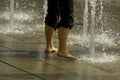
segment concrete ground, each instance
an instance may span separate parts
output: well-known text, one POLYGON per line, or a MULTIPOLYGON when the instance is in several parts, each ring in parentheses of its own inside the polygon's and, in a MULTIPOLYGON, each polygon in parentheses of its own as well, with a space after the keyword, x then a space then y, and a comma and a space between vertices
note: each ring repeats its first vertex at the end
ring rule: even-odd
MULTIPOLYGON (((83 61, 78 61, 80 60, 75 61, 71 61, 60 57, 56 56, 56 54, 51 55, 51 58, 47 59, 45 53, 44 55, 45 41, 43 36, 42 38, 33 36, 34 37, 27 37, 27 35, 17 35, 0 34, 0 80, 120 80, 120 60, 119 58, 115 61, 107 63, 99 63, 93 64, 95 63, 90 63, 83 61)), ((77 57, 78 54, 82 52, 77 51, 77 50, 79 46, 75 46, 75 45, 73 46, 69 46, 70 51, 74 53, 77 57)), ((42 33, 41 36, 43 35, 42 33)), ((56 41, 57 43, 57 40, 56 41)))

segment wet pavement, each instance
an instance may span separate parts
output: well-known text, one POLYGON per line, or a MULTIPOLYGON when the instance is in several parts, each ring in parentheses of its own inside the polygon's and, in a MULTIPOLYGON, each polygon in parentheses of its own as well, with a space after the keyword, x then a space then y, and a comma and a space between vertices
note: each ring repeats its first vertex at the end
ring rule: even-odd
MULTIPOLYGON (((89 63, 81 60, 73 61, 68 60, 57 56, 54 54, 48 59, 46 59, 46 55, 44 53, 45 44, 44 40, 43 42, 39 41, 45 38, 38 38, 34 37, 34 38, 27 37, 25 38, 17 35, 17 37, 16 37, 12 35, 0 34, 1 38, 0 39, 0 80, 120 80, 120 71, 119 66, 120 68, 120 62, 119 57, 116 61, 105 63, 89 63), (19 39, 17 38, 18 36, 19 38, 19 39)), ((74 46, 74 48, 71 46, 69 46, 70 51, 74 53, 77 57, 78 56, 80 52, 82 54, 81 52, 77 51, 78 46, 74 46)), ((56 42, 57 44, 57 41, 56 42)))

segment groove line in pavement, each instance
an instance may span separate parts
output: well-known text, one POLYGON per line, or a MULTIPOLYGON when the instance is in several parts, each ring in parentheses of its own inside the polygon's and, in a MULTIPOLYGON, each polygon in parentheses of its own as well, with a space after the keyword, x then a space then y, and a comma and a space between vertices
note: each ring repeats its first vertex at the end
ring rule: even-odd
POLYGON ((44 78, 43 77, 32 73, 20 68, 8 63, 4 61, 0 60, 0 62, 10 66, 19 70, 29 74, 33 76, 43 80, 47 80, 48 79, 44 78))

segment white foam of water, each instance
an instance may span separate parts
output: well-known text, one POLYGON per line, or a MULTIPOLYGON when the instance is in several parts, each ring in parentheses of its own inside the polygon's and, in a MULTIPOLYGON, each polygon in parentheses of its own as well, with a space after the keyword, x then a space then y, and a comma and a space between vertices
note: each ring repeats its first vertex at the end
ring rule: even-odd
MULTIPOLYGON (((19 20, 32 20, 33 18, 33 17, 26 13, 20 12, 19 13, 15 13, 14 15, 14 19, 19 20)), ((1 12, 0 18, 8 20, 10 19, 10 15, 9 12, 3 12, 2 14, 1 12)))
POLYGON ((0 17, 2 19, 6 19, 6 20, 10 19, 10 15, 9 12, 1 12, 0 17))
POLYGON ((25 13, 18 13, 14 15, 15 19, 20 20, 32 20, 32 17, 29 17, 31 16, 25 13))
POLYGON ((5 34, 25 34, 30 32, 34 32, 35 29, 38 30, 42 31, 41 30, 43 31, 44 30, 43 25, 39 24, 37 24, 34 28, 29 25, 21 24, 16 24, 12 27, 13 28, 9 27, 9 24, 7 25, 7 24, 3 26, 5 27, 0 27, 0 33, 5 34))
POLYGON ((89 39, 85 39, 88 37, 84 37, 83 39, 82 35, 74 35, 72 34, 68 37, 70 38, 68 44, 72 45, 77 44, 77 45, 86 46, 86 47, 90 45, 87 44, 89 43, 89 39))
POLYGON ((6 29, 8 30, 3 30, 1 31, 0 29, 0 33, 7 34, 24 34, 24 32, 19 30, 12 30, 6 29))
MULTIPOLYGON (((39 24, 40 23, 35 23, 34 29, 33 26, 31 24, 27 25, 26 24, 14 23, 11 28, 9 23, 6 24, 4 25, 5 24, 1 25, 0 26, 0 33, 7 34, 23 34, 27 33, 31 31, 35 31, 33 30, 36 29, 43 30, 43 25, 39 24)), ((22 21, 26 20, 30 20, 29 21, 34 19, 35 18, 31 15, 26 13, 20 12, 18 12, 14 14, 14 20, 22 21)), ((10 20, 10 13, 8 12, 0 12, 0 17, 1 19, 10 20)))
POLYGON ((117 60, 117 57, 115 55, 111 55, 103 54, 104 55, 92 56, 87 56, 89 55, 85 56, 86 55, 79 57, 79 59, 77 60, 84 61, 85 61, 93 63, 103 63, 112 62, 117 60))
POLYGON ((109 46, 115 46, 116 45, 113 40, 114 39, 109 38, 106 34, 102 34, 98 36, 97 37, 95 40, 97 43, 102 44, 109 46))
MULTIPOLYGON (((14 27, 10 28, 9 25, 5 25, 7 26, 3 26, 5 27, 3 28, 4 27, 0 28, 0 33, 5 34, 24 34, 25 32, 21 29, 14 27)), ((20 27, 20 26, 19 25, 19 27, 20 27)))
MULTIPOLYGON (((70 39, 68 43, 69 44, 74 45, 75 44, 83 46, 89 47, 90 41, 89 36, 88 38, 89 34, 87 37, 82 37, 82 35, 75 35, 71 34, 69 37, 70 39)), ((116 43, 114 41, 114 39, 113 39, 108 36, 106 35, 108 34, 102 34, 100 35, 94 35, 96 36, 95 39, 96 44, 100 44, 105 45, 111 47, 112 46, 116 46, 116 43)))

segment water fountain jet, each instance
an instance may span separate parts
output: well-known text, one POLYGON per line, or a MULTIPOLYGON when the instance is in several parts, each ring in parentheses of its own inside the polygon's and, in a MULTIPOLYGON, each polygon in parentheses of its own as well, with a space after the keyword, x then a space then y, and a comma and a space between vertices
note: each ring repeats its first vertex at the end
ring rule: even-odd
POLYGON ((96 8, 96 0, 91 0, 90 2, 91 8, 92 6, 91 13, 91 26, 90 39, 90 51, 91 55, 93 55, 94 57, 95 53, 95 28, 96 24, 95 20, 96 8))
POLYGON ((15 0, 10 0, 10 27, 13 27, 14 23, 14 4, 15 0))
POLYGON ((83 28, 83 38, 86 39, 87 39, 87 36, 88 32, 87 34, 88 29, 87 31, 88 25, 88 5, 89 1, 87 0, 85 0, 85 6, 84 11, 84 15, 83 28))

